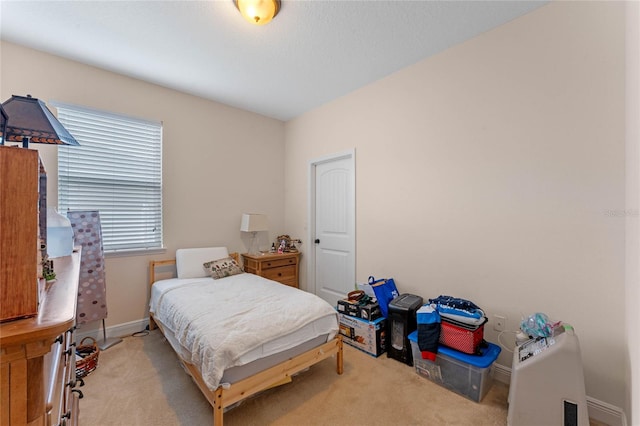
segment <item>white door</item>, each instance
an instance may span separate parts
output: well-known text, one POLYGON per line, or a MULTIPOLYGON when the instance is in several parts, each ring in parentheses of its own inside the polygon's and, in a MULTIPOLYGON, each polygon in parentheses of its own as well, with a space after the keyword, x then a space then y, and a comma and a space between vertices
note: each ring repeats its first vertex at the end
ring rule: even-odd
POLYGON ((309 276, 315 281, 315 293, 333 306, 355 288, 355 170, 354 151, 348 153, 312 162, 311 189, 311 229, 311 239, 314 253, 310 267, 309 276))

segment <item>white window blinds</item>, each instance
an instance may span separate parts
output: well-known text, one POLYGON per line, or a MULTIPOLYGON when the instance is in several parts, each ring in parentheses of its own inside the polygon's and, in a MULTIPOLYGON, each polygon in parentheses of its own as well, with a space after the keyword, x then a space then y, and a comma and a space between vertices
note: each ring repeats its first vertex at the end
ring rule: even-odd
POLYGON ((58 208, 60 212, 94 210, 99 210, 102 226, 104 252, 157 249, 162 247, 162 127, 161 123, 147 121, 100 111, 58 103, 52 103, 57 109, 59 120, 78 141, 81 146, 60 146, 58 152, 58 208))

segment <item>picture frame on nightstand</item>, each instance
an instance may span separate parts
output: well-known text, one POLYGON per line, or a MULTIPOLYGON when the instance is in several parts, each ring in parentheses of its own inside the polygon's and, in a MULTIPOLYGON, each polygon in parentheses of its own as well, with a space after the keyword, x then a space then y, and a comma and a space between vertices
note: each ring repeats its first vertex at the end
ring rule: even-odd
POLYGON ((299 239, 295 239, 290 237, 289 235, 284 234, 279 236, 278 236, 274 244, 276 249, 279 253, 281 251, 277 250, 282 246, 282 253, 297 253, 298 251, 296 244, 300 244, 303 242, 299 239))

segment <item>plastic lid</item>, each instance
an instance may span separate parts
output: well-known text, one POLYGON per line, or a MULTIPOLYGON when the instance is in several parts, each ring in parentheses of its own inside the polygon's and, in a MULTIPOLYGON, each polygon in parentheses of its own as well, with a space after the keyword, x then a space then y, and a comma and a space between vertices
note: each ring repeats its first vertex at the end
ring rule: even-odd
MULTIPOLYGON (((439 344, 438 350, 438 354, 442 354, 479 368, 487 368, 496 360, 501 351, 499 346, 489 342, 487 342, 487 348, 480 348, 482 354, 478 355, 467 354, 439 344)), ((417 330, 408 335, 409 340, 416 343, 418 342, 418 332, 417 330)))

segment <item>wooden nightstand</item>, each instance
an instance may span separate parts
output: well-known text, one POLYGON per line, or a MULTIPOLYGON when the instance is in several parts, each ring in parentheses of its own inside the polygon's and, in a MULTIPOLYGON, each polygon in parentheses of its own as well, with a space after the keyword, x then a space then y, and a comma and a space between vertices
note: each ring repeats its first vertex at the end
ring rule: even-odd
POLYGON ((245 272, 252 273, 281 283, 287 285, 298 288, 299 286, 299 262, 300 252, 294 253, 272 254, 264 254, 252 255, 246 253, 242 254, 244 267, 245 272))

